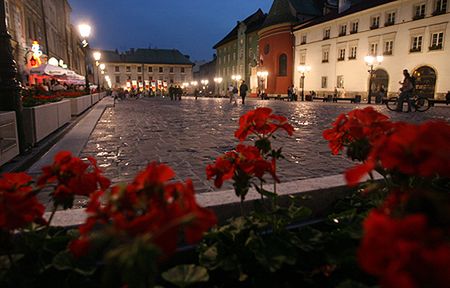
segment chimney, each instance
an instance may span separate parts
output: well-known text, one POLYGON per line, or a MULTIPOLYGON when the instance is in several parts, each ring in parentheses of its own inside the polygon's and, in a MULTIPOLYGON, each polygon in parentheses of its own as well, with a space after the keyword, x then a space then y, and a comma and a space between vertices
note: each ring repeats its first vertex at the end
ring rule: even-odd
POLYGON ((351 4, 351 0, 339 0, 338 8, 338 12, 339 14, 344 12, 350 8, 352 3, 351 4))

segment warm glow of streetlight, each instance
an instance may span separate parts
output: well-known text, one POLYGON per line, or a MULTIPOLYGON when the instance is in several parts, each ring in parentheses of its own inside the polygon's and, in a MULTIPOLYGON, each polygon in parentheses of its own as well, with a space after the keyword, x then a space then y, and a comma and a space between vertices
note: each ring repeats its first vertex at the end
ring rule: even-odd
POLYGON ((257 74, 258 77, 267 77, 269 73, 266 71, 258 71, 257 74))
POLYGON ((233 75, 232 74, 231 79, 235 81, 240 81, 242 79, 241 75, 233 75))
POLYGON ((81 37, 85 39, 89 37, 91 33, 91 26, 87 24, 81 24, 78 26, 79 32, 81 37))
POLYGON ((209 81, 210 80, 202 80, 200 81, 202 85, 208 85, 209 81))
POLYGON ((101 63, 99 66, 99 67, 102 71, 105 70, 106 66, 104 63, 101 63))
POLYGON ((214 77, 214 82, 219 84, 222 83, 223 79, 222 77, 216 77, 215 79, 214 77))
POLYGON ((191 84, 193 86, 197 86, 198 84, 198 82, 196 81, 192 81, 191 84))
POLYGON ((311 67, 307 65, 300 65, 297 67, 297 71, 301 73, 305 73, 311 71, 311 67))
POLYGON ((101 53, 97 51, 93 52, 93 54, 94 60, 99 61, 100 61, 101 57, 101 53))
POLYGON ((380 64, 383 62, 384 58, 383 56, 378 56, 374 57, 369 55, 364 57, 364 62, 365 60, 366 64, 370 66, 375 64, 376 61, 379 65, 380 64))

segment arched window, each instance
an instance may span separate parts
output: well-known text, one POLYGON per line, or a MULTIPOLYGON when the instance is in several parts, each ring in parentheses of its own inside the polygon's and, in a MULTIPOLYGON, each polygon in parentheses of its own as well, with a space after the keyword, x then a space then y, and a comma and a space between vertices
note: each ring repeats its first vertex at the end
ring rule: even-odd
POLYGON ((287 76, 287 55, 285 54, 281 54, 279 57, 279 64, 278 75, 281 76, 287 76))
POLYGON ((428 66, 422 66, 415 70, 411 75, 416 78, 415 83, 416 94, 422 96, 433 99, 435 96, 435 92, 437 76, 435 70, 428 66))

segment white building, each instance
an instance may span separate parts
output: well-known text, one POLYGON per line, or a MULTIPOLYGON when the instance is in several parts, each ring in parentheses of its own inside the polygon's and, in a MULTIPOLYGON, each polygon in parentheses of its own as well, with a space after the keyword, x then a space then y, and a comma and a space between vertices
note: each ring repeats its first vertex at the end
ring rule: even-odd
MULTIPOLYGON (((159 86, 164 83, 168 86, 175 85, 182 85, 182 83, 192 81, 193 77, 192 69, 193 65, 188 56, 184 55, 179 51, 174 49, 132 49, 121 54, 117 51, 111 51, 105 50, 101 51, 101 63, 105 64, 104 75, 109 77, 112 88, 140 88, 151 89, 152 84, 159 86)), ((104 84, 100 79, 100 85, 104 84)))
MULTIPOLYGON (((294 28, 295 42, 295 66, 302 65, 310 66, 311 70, 305 74, 305 91, 314 90, 320 96, 332 94, 336 88, 348 97, 360 96, 367 98, 369 86, 369 78, 368 67, 364 59, 367 55, 384 56, 383 63, 374 65, 375 72, 372 84, 373 97, 382 88, 388 91, 389 96, 398 92, 399 82, 403 80, 402 69, 408 69, 417 78, 416 87, 419 92, 431 98, 442 99, 450 88, 450 12, 448 0, 403 0, 399 1, 373 0, 369 1, 359 1, 351 6, 341 7, 341 11, 311 20, 294 28)), ((295 67, 294 82, 296 87, 301 87, 301 74, 295 67)))

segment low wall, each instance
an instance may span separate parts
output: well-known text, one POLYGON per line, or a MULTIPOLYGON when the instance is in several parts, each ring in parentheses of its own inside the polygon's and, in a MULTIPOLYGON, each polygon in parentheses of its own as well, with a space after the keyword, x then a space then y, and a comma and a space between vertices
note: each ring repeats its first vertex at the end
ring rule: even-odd
POLYGON ((9 161, 19 154, 19 149, 17 129, 15 111, 9 111, 7 112, 0 112, 0 166, 1 166, 9 161))
POLYGON ((24 128, 25 136, 25 142, 30 145, 34 145, 46 137, 53 132, 67 123, 71 120, 71 104, 70 100, 64 100, 59 102, 51 103, 34 107, 27 107, 23 109, 24 128))
POLYGON ((86 95, 79 97, 70 99, 71 103, 71 112, 72 116, 78 116, 92 106, 92 102, 91 95, 86 95))

